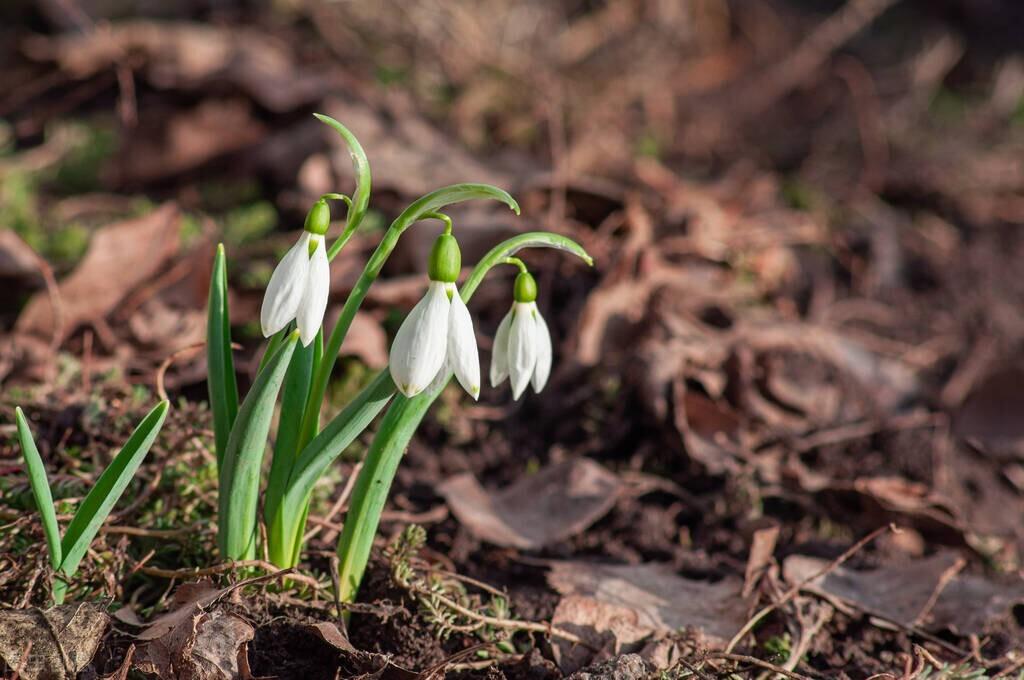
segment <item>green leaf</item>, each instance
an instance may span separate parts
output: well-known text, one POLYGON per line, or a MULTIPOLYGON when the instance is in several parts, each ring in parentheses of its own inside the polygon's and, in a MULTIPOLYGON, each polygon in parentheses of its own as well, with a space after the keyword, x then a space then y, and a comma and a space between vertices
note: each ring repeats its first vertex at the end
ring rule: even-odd
POLYGON ((231 560, 248 559, 255 555, 256 523, 261 468, 276 400, 299 338, 299 332, 295 330, 259 374, 242 404, 229 438, 219 479, 219 544, 223 559, 231 560))
POLYGON ((60 569, 67 577, 73 576, 81 560, 99 529, 122 494, 150 449, 164 422, 169 406, 168 401, 162 401, 143 419, 111 463, 102 474, 81 504, 67 528, 62 543, 63 560, 60 569))
POLYGON ((331 261, 348 241, 358 228, 367 212, 372 185, 370 167, 366 154, 356 137, 343 125, 331 117, 314 112, 314 117, 333 128, 342 138, 348 147, 352 158, 356 187, 349 208, 345 227, 342 233, 331 246, 328 252, 328 256, 331 261))
POLYGON ((266 491, 264 506, 265 517, 272 517, 283 494, 297 457, 302 416, 308 396, 314 361, 315 343, 307 347, 297 347, 292 357, 284 380, 278 426, 266 491))
POLYGON ((274 511, 266 515, 271 559, 277 566, 288 567, 296 564, 305 526, 305 512, 314 486, 327 469, 373 420, 380 412, 395 393, 395 387, 388 370, 382 370, 375 379, 356 396, 302 451, 294 466, 283 496, 274 511))
POLYGON ((216 455, 219 468, 222 462, 229 435, 238 411, 238 390, 232 355, 225 251, 223 244, 218 244, 210 285, 208 305, 207 346, 208 376, 207 382, 211 409, 213 414, 216 455))
POLYGON ((45 468, 35 443, 27 421, 21 408, 17 407, 15 411, 18 436, 28 472, 30 484, 37 508, 41 516, 49 553, 51 565, 55 570, 61 566, 62 556, 61 536, 45 468))

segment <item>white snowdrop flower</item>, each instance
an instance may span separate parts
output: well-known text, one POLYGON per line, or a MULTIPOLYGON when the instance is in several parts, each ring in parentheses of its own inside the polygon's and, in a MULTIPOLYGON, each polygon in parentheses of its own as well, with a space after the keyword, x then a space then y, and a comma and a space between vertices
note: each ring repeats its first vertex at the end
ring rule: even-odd
POLYGON ((506 378, 510 379, 513 395, 517 401, 531 381, 535 392, 540 392, 546 384, 550 374, 552 359, 552 347, 548 328, 536 305, 536 283, 528 272, 522 271, 515 280, 513 305, 500 324, 495 337, 490 372, 491 385, 495 387, 503 382, 506 378))
POLYGON ((409 398, 432 386, 435 380, 444 380, 451 370, 464 389, 476 400, 480 395, 480 371, 477 345, 471 316, 458 292, 455 282, 461 267, 461 256, 456 239, 447 232, 438 238, 431 252, 428 273, 430 281, 427 292, 402 323, 392 345, 389 364, 391 375, 399 391, 409 398))
POLYGON ((316 336, 321 327, 327 304, 330 285, 329 265, 324 237, 330 222, 329 209, 325 200, 321 199, 313 207, 307 216, 304 230, 297 243, 293 245, 275 268, 267 287, 261 309, 261 328, 265 337, 270 337, 294 320, 299 330, 302 344, 307 347, 316 336))

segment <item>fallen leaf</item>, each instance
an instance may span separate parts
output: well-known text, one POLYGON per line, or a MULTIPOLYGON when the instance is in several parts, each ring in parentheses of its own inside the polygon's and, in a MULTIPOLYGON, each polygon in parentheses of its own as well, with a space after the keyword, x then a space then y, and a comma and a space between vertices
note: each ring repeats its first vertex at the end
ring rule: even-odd
POLYGON ((973 575, 959 575, 943 590, 933 608, 926 627, 932 630, 947 629, 959 635, 983 635, 1005 620, 1015 621, 1018 627, 1022 625, 1014 616, 1014 608, 1024 604, 1024 583, 1021 579, 997 581, 973 575))
POLYGON ((37 254, 20 237, 13 229, 4 229, 0 234, 0 279, 6 279, 22 285, 29 285, 35 287, 42 285, 43 281, 37 262, 37 254))
MULTIPOLYGON (((896 566, 887 566, 865 571, 858 571, 840 566, 806 584, 804 590, 844 602, 869 615, 874 615, 901 625, 911 627, 919 625, 933 608, 940 595, 966 563, 962 557, 951 551, 945 551, 931 557, 896 566)), ((828 565, 827 560, 794 554, 785 560, 783 570, 784 578, 791 584, 799 584, 828 565)))
POLYGON ((958 436, 975 444, 980 448, 1011 459, 1019 456, 1024 449, 1024 428, 1020 415, 1024 410, 1024 369, 1018 366, 1000 366, 984 377, 953 414, 953 432, 958 436))
POLYGON ((240 677, 240 660, 246 653, 247 643, 253 639, 254 629, 250 624, 237 616, 218 609, 203 617, 197 628, 195 643, 191 650, 191 661, 193 668, 190 677, 199 680, 234 680, 240 677))
POLYGON ((745 571, 742 594, 744 598, 749 597, 753 592, 755 587, 767 569, 772 563, 774 553, 781 527, 775 523, 756 530, 753 535, 751 546, 745 571))
POLYGON ((91 661, 99 646, 110 619, 99 606, 87 603, 61 605, 45 610, 36 608, 0 611, 0 656, 10 669, 19 669, 19 677, 28 680, 71 680, 91 661))
POLYGON ((609 511, 615 504, 621 485, 620 479, 595 462, 582 457, 550 466, 533 475, 525 477, 502 491, 491 493, 484 489, 470 473, 461 474, 442 483, 438 488, 461 523, 479 538, 498 545, 529 550, 535 550, 570 537, 584 530, 609 511))
MULTIPOLYGON (((555 611, 552 623, 614 653, 620 653, 650 637, 665 636, 684 631, 696 636, 701 644, 712 648, 721 647, 739 631, 747 618, 747 604, 741 594, 742 584, 738 579, 729 578, 716 582, 683 578, 662 564, 609 565, 580 561, 550 562, 549 584, 563 596, 555 611)), ((591 654, 583 647, 558 643, 558 660, 564 671, 591 662, 591 654)))
MULTIPOLYGON (((174 203, 167 203, 147 215, 103 227, 93 234, 87 252, 75 270, 58 285, 63 318, 62 339, 66 338, 81 324, 102 318, 114 310, 120 301, 133 289, 162 270, 168 258, 177 250, 180 214, 174 203)), ((40 291, 30 300, 16 323, 15 331, 48 338, 52 335, 55 319, 52 303, 45 291, 40 291)))

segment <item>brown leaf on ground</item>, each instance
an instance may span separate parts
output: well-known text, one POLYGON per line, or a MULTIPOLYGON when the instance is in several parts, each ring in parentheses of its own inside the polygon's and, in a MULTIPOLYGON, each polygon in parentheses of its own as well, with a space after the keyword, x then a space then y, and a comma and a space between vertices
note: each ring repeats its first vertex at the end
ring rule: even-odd
POLYGON ((247 660, 243 660, 248 642, 254 638, 254 627, 237 616, 222 610, 210 612, 195 613, 179 619, 177 625, 160 637, 152 640, 140 648, 136 667, 144 672, 157 674, 162 680, 234 680, 241 677, 241 668, 249 666, 247 660))
MULTIPOLYGON (((741 595, 742 582, 731 578, 715 582, 683 578, 661 564, 609 565, 578 561, 551 562, 548 583, 563 596, 551 621, 560 628, 580 635, 606 654, 621 653, 645 640, 685 632, 692 634, 704 645, 713 648, 722 646, 743 627, 747 614, 747 604, 741 595)), ((579 646, 559 645, 559 664, 565 669, 578 667, 593 660, 591 652, 579 646)))
POLYGON ((13 229, 4 229, 0 234, 0 279, 5 279, 22 285, 41 286, 43 281, 37 260, 37 256, 30 246, 23 241, 13 229))
MULTIPOLYGON (((130 291, 162 270, 168 259, 178 248, 180 214, 174 203, 167 203, 147 215, 103 227, 93 235, 87 252, 75 270, 59 284, 59 297, 63 317, 62 340, 82 324, 101 319, 111 312, 130 291)), ((16 332, 49 338, 58 317, 46 292, 40 291, 30 300, 15 325, 16 332)))
POLYGON ((321 75, 299 67, 287 46, 261 31, 244 28, 224 28, 196 23, 135 20, 105 24, 91 31, 64 33, 56 37, 36 36, 24 42, 25 51, 32 59, 54 61, 76 79, 84 79, 111 69, 128 53, 142 62, 141 73, 157 89, 199 90, 214 81, 230 83, 241 89, 271 111, 286 111, 318 101, 328 80, 321 75))
MULTIPOLYGON (((805 590, 851 605, 863 612, 909 627, 920 625, 935 606, 940 595, 966 563, 964 559, 954 552, 947 551, 902 565, 881 567, 873 570, 858 571, 841 566, 805 585, 805 590)), ((791 584, 800 583, 827 566, 827 560, 794 554, 785 560, 783 570, 785 579, 791 584)))
MULTIPOLYGON (((959 635, 983 635, 996 628, 1004 621, 1015 621, 1013 610, 1024 603, 1024 580, 1019 579, 997 581, 973 575, 959 575, 943 590, 933 608, 926 627, 932 630, 948 629, 959 635)), ((1017 621, 1018 633, 1021 624, 1017 621)))
POLYGON ((243 99, 212 99, 201 102, 196 108, 182 112, 169 120, 165 129, 146 130, 152 134, 135 134, 123 151, 113 181, 119 185, 152 182, 194 169, 215 158, 251 147, 265 137, 267 130, 257 118, 248 101, 243 99))
POLYGON ((778 524, 773 523, 754 531, 747 563, 744 575, 744 581, 742 593, 744 598, 748 597, 753 593, 756 586, 768 568, 772 565, 774 552, 776 547, 781 528, 778 524))
POLYGON ((10 669, 18 669, 20 678, 27 680, 71 680, 91 661, 99 646, 110 619, 101 608, 90 603, 61 605, 45 610, 38 609, 10 610, 0 612, 0 656, 10 669))
POLYGON ((470 473, 461 474, 442 483, 438 488, 461 523, 479 538, 498 545, 529 550, 535 550, 570 537, 584 530, 609 511, 615 505, 621 485, 620 479, 595 462, 582 457, 550 466, 533 475, 521 479, 502 491, 491 493, 484 489, 470 473))

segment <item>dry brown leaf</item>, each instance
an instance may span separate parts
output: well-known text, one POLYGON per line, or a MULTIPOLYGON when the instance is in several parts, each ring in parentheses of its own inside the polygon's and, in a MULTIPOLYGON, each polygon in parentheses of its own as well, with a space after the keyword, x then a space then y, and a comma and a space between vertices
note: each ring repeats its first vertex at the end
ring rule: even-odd
POLYGON ((154 673, 164 680, 235 680, 241 676, 240 669, 248 662, 242 660, 247 644, 254 637, 254 630, 252 626, 237 616, 221 610, 209 612, 197 612, 178 619, 177 624, 160 637, 151 640, 139 649, 136 667, 148 673, 154 673))
POLYGON ((156 89, 201 89, 212 81, 233 83, 271 111, 287 111, 320 100, 327 82, 324 76, 299 67, 285 45, 274 40, 265 32, 243 28, 223 28, 197 23, 135 20, 105 23, 90 31, 63 33, 56 37, 37 36, 25 42, 25 51, 33 59, 55 61, 76 79, 84 79, 113 68, 127 54, 143 61, 141 73, 156 89))
MULTIPOLYGON (((742 582, 729 578, 716 582, 692 580, 679 576, 663 564, 609 565, 580 561, 550 562, 549 582, 563 597, 553 616, 553 624, 583 637, 608 653, 619 653, 650 637, 666 636, 684 631, 692 634, 709 647, 721 647, 743 626, 747 615, 747 604, 741 594, 742 582)), ((559 645, 562 669, 575 668, 591 659, 579 647, 559 645)))
MULTIPOLYGON (((959 635, 984 635, 1007 620, 1014 621, 1013 611, 1015 607, 1024 604, 1024 583, 1021 579, 997 581, 973 575, 959 575, 942 592, 932 610, 926 627, 932 630, 948 629, 959 635)), ((1016 626, 1022 625, 1017 621, 1016 626)))
POLYGON ((0 611, 0 656, 10 669, 19 669, 19 677, 28 680, 71 680, 91 661, 99 646, 110 619, 99 606, 87 603, 61 605, 45 610, 36 608, 0 611))
MULTIPOLYGON (((858 571, 841 566, 807 584, 804 589, 853 606, 864 613, 877 616, 904 626, 916 626, 922 623, 943 591, 965 564, 965 560, 954 552, 946 551, 924 559, 897 566, 889 566, 867 571, 858 571)), ((785 580, 792 584, 800 583, 826 567, 829 561, 795 554, 785 560, 783 570, 785 580)))
POLYGON ((750 551, 744 575, 744 581, 742 593, 744 598, 749 597, 765 572, 772 563, 774 553, 781 527, 774 523, 756 530, 755 530, 752 538, 750 551))
POLYGON ((365 312, 357 312, 353 320, 341 349, 341 355, 355 356, 372 369, 380 369, 386 366, 388 362, 388 351, 387 336, 380 324, 373 316, 365 312))
POLYGON ((579 457, 550 466, 533 475, 525 477, 502 491, 491 493, 484 489, 470 473, 461 474, 442 483, 438 488, 461 523, 479 538, 498 545, 529 550, 535 550, 570 537, 584 530, 609 511, 615 504, 621 485, 620 480, 596 462, 579 457))
POLYGON ((13 229, 5 228, 0 233, 0 279, 12 280, 22 285, 40 286, 43 281, 37 262, 37 254, 18 235, 13 229))
MULTIPOLYGON (((109 225, 100 229, 93 235, 87 252, 75 270, 59 284, 60 298, 63 314, 63 338, 67 337, 78 325, 106 317, 130 291, 162 270, 167 260, 178 248, 180 214, 174 203, 167 203, 145 216, 109 225)), ((16 323, 15 331, 48 338, 53 332, 55 317, 51 299, 42 291, 33 296, 16 323)))

